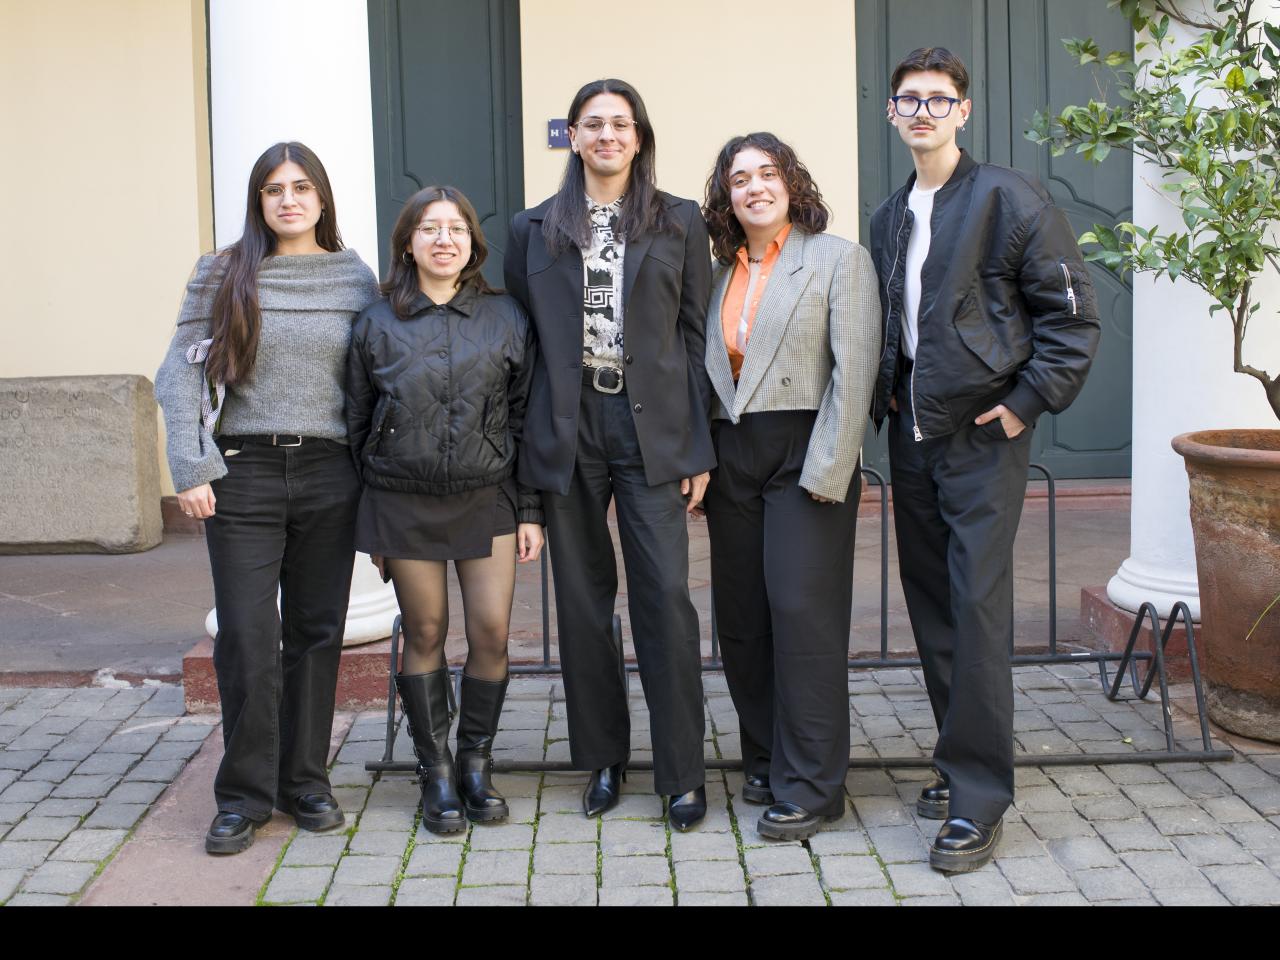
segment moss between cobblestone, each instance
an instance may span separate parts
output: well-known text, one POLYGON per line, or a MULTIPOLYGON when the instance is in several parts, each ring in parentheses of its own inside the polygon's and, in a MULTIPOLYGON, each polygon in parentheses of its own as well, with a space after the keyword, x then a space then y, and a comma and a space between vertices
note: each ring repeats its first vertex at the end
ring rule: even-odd
POLYGON ((808 854, 827 906, 831 906, 832 902, 830 894, 825 884, 820 862, 819 858, 813 851, 811 845, 810 840, 803 840, 802 846, 808 854))
POLYGON ((405 850, 402 856, 401 864, 391 884, 392 894, 389 903, 394 905, 410 859, 416 847, 416 838, 421 816, 421 809, 420 804, 415 813, 414 820, 405 850))
POLYGON ((895 901, 899 902, 906 899, 897 892, 890 874, 885 863, 877 851, 869 831, 866 831, 864 825, 864 831, 867 837, 868 848, 872 857, 874 857, 880 869, 886 880, 890 894, 894 897, 895 901))
MULTIPOLYGON (((750 896, 751 878, 746 866, 744 845, 735 809, 732 800, 732 795, 729 791, 728 775, 722 771, 720 775, 725 790, 726 798, 726 806, 729 817, 740 866, 743 872, 745 884, 745 892, 750 904, 750 896)), ((709 715, 712 734, 712 740, 717 760, 723 758, 719 743, 719 733, 715 723, 714 713, 709 715)))
MULTIPOLYGON (((133 836, 143 821, 147 818, 155 801, 127 832, 125 836, 121 841, 97 866, 94 873, 82 888, 76 894, 72 895, 71 904, 76 904, 88 888, 93 884, 124 846, 133 836)), ((92 815, 93 811, 82 817, 76 829, 82 828, 86 820, 92 815)))
POLYGON ((254 906, 265 906, 272 905, 265 900, 265 893, 271 881, 279 870, 287 850, 299 833, 298 828, 295 827, 288 839, 281 849, 270 871, 266 880, 255 897, 254 906))

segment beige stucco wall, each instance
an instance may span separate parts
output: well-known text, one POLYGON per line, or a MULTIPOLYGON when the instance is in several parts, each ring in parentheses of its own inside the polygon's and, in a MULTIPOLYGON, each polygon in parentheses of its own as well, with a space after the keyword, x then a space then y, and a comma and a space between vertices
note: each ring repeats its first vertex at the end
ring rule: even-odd
POLYGON ((849 0, 743 0, 730 4, 697 0, 651 0, 615 22, 601 16, 597 0, 536 0, 520 4, 526 203, 536 204, 557 189, 567 151, 547 148, 546 121, 564 117, 576 89, 592 79, 614 75, 633 84, 643 97, 657 136, 658 185, 675 194, 702 200, 707 177, 720 147, 733 135, 767 129, 792 145, 810 170, 834 213, 830 231, 856 240, 858 232, 854 4, 849 0))
POLYGON ((0 152, 0 204, 6 228, 0 232, 0 289, 4 289, 0 377, 132 373, 153 376, 170 337, 185 280, 197 255, 213 246, 203 0, 68 0, 51 3, 6 1, 0 4, 0 114, 5 146, 0 152))

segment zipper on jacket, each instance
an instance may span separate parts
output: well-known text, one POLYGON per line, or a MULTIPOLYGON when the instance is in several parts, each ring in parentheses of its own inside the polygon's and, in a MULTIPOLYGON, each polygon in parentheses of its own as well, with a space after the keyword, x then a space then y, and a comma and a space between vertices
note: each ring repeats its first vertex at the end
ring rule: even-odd
MULTIPOLYGON (((900 254, 900 246, 901 234, 905 224, 909 207, 904 204, 902 219, 895 238, 895 257, 888 280, 886 284, 886 289, 890 289, 900 254)), ((880 361, 881 365, 888 348, 888 337, 882 346, 882 352, 880 361)), ((891 312, 884 325, 887 333, 892 317, 891 312)), ((889 308, 892 310, 892 301, 889 308)))
POLYGON ((1078 315, 1078 310, 1077 299, 1071 281, 1069 269, 1064 260, 1060 260, 1060 265, 1064 278, 1066 297, 1070 306, 1072 315, 1078 315))
POLYGON ((924 438, 918 424, 918 420, 914 395, 914 380, 916 367, 915 369, 914 361, 910 381, 910 400, 912 408, 913 426, 913 435, 915 442, 921 442, 924 438))

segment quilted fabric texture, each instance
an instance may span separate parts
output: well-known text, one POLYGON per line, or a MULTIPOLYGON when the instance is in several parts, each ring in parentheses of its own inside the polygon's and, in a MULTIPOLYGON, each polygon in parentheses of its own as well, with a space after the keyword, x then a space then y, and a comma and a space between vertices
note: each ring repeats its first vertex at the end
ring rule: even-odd
MULTIPOLYGON (((445 305, 436 305, 420 294, 406 320, 397 317, 385 297, 370 305, 355 321, 348 364, 346 415, 350 445, 365 484, 387 490, 443 495, 497 484, 513 474, 522 430, 533 357, 532 330, 520 305, 507 295, 481 295, 468 286, 445 305)), ((536 491, 520 488, 520 513, 539 507, 536 491)))

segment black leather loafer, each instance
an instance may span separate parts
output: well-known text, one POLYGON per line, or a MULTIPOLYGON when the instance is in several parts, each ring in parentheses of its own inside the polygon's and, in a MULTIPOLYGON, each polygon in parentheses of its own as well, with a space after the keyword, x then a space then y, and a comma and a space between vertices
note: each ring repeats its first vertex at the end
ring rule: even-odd
POLYGON ((294 818, 299 828, 310 831, 324 831, 342 826, 345 821, 344 813, 332 795, 328 793, 314 793, 283 801, 280 809, 294 818))
POLYGON ((685 833, 705 817, 707 809, 705 786, 700 786, 679 796, 670 797, 668 807, 668 817, 671 827, 685 833))
POLYGON ((206 851, 211 854, 235 854, 248 849, 254 842, 256 830, 262 824, 240 814, 229 812, 219 812, 212 821, 205 838, 206 851))
POLYGON ((840 816, 840 812, 826 813, 813 813, 791 802, 779 802, 769 807, 757 822, 757 832, 762 836, 775 839, 788 840, 801 840, 810 838, 818 832, 823 821, 837 820, 840 816))
POLYGON ((923 786, 917 802, 917 813, 922 817, 935 820, 944 820, 948 819, 949 803, 949 781, 940 774, 923 786))
POLYGON ((1002 823, 989 825, 963 818, 950 818, 942 826, 930 850, 930 864, 936 870, 949 873, 967 872, 979 869, 990 860, 1002 834, 1002 823))
POLYGON ((742 797, 745 802, 758 805, 772 805, 774 801, 768 776, 751 775, 745 777, 742 792, 742 797))
POLYGON ((593 772, 583 795, 583 812, 588 818, 599 816, 616 806, 620 797, 621 783, 625 781, 625 761, 593 772))

